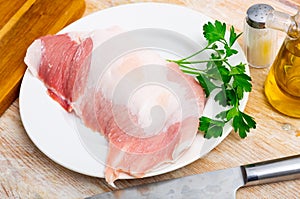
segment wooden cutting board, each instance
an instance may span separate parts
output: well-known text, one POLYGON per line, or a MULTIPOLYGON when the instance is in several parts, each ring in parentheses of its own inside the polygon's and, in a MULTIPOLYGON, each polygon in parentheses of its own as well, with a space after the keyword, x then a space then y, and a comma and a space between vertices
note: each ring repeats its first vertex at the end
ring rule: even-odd
POLYGON ((83 15, 85 8, 85 0, 0 0, 0 116, 18 96, 20 84, 24 73, 26 69, 26 66, 23 61, 27 49, 34 39, 47 34, 54 34, 70 23, 78 19, 83 15))

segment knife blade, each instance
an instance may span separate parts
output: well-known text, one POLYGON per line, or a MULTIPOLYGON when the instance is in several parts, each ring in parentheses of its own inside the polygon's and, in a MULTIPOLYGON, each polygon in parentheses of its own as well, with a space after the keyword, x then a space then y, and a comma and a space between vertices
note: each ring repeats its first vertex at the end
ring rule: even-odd
POLYGON ((236 192, 240 187, 282 181, 287 180, 300 179, 300 155, 297 155, 288 157, 251 164, 227 169, 220 170, 199 174, 154 183, 137 186, 96 195, 86 198, 87 199, 130 199, 134 198, 147 199, 178 199, 176 198, 195 199, 203 198, 208 199, 232 199, 236 197, 236 192))

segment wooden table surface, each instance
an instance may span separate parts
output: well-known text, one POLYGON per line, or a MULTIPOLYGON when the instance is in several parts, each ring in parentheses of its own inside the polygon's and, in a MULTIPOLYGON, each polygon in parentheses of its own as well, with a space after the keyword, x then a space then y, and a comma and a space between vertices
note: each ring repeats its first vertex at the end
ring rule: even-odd
MULTIPOLYGON (((103 179, 86 176, 69 170, 55 163, 36 148, 27 135, 20 120, 18 100, 16 100, 0 118, 0 198, 83 198, 94 194, 112 190, 103 179)), ((268 103, 263 93, 263 84, 269 69, 251 69, 251 75, 253 79, 253 90, 250 94, 249 100, 245 111, 255 117, 257 122, 257 128, 251 132, 246 139, 240 139, 237 134, 232 132, 225 140, 206 156, 187 166, 172 172, 150 178, 131 180, 120 180, 115 183, 120 188, 193 174, 236 166, 244 164, 298 154, 300 153, 300 120, 287 117, 275 111, 268 103)), ((160 0, 156 2, 174 3, 192 8, 209 16, 235 26, 239 32, 243 31, 243 22, 247 8, 256 3, 266 3, 271 5, 276 9, 287 12, 291 14, 296 12, 296 7, 300 4, 300 0, 238 0, 234 1, 224 0, 160 0)), ((237 192, 237 198, 300 198, 300 180, 296 180, 242 188, 237 192)), ((137 2, 144 2, 137 0, 86 0, 86 15, 99 10, 122 4, 137 2)), ((282 41, 284 35, 280 35, 278 43, 282 41)), ((243 45, 241 38, 238 42, 243 45)))

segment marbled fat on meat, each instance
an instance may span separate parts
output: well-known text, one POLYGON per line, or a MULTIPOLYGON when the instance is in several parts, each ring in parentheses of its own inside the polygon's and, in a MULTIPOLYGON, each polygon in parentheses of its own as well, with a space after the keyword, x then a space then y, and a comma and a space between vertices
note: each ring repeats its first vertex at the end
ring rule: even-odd
POLYGON ((27 60, 25 60, 28 64, 30 70, 42 80, 48 89, 49 95, 61 105, 65 109, 70 113, 72 110, 72 103, 77 100, 79 96, 83 95, 85 85, 87 80, 90 63, 90 56, 92 51, 93 45, 91 38, 85 38, 80 42, 75 41, 67 34, 60 34, 62 35, 52 36, 48 35, 41 38, 32 45, 35 47, 40 44, 41 53, 37 53, 42 57, 39 58, 40 62, 38 65, 34 66, 27 60))
MULTIPOLYGON (((166 163, 172 162, 178 159, 191 145, 196 135, 205 100, 203 90, 193 77, 183 74, 176 63, 168 63, 156 53, 144 50, 127 54, 110 66, 110 67, 102 76, 99 89, 97 95, 93 108, 86 109, 96 111, 97 123, 100 127, 99 131, 103 132, 109 142, 109 148, 105 176, 107 181, 111 184, 123 174, 140 177, 166 163), (158 105, 164 109, 166 114, 164 118, 166 122, 161 130, 155 134, 153 133, 149 136, 144 136, 146 130, 149 126, 148 119, 154 119, 150 109, 158 105), (129 76, 127 84, 144 85, 139 94, 135 88, 130 90, 134 99, 127 98, 115 100, 115 93, 119 83, 127 76, 129 76), (151 76, 157 76, 159 80, 163 78, 166 88, 170 84, 176 84, 181 86, 183 91, 180 104, 174 103, 175 98, 179 96, 174 96, 162 87, 156 86, 151 83, 156 80, 151 76), (143 81, 150 74, 149 81, 143 81), (180 114, 181 109, 186 110, 184 114, 180 114), (152 69, 158 66, 158 71, 152 69)), ((84 112, 82 118, 90 118, 90 112, 84 112)), ((176 89, 170 85, 168 89, 176 91, 176 89)), ((89 98, 88 102, 94 101, 89 98)), ((87 103, 88 107, 92 103, 87 103)), ((125 87, 119 90, 125 90, 125 87)))

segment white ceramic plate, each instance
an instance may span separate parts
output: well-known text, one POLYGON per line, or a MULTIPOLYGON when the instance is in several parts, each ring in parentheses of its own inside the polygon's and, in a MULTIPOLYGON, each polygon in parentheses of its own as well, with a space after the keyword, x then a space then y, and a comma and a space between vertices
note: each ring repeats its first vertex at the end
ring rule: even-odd
MULTIPOLYGON (((95 158, 83 144, 81 139, 77 132, 78 128, 74 126, 74 116, 66 112, 53 100, 47 94, 46 89, 40 81, 32 76, 27 70, 22 82, 20 93, 20 113, 23 124, 29 136, 36 146, 45 154, 54 161, 67 168, 74 171, 91 176, 100 177, 104 177, 104 165, 95 158)), ((148 28, 162 29, 176 32, 189 38, 195 43, 204 45, 205 41, 202 35, 202 26, 208 21, 213 21, 212 19, 200 13, 184 7, 169 4, 153 3, 139 3, 119 6, 100 11, 85 17, 70 25, 61 31, 61 33, 75 31, 89 31, 106 28, 116 25, 128 30, 132 30, 148 28)), ((204 139, 202 134, 197 135, 196 139, 189 150, 179 159, 174 163, 162 168, 149 173, 145 176, 152 176, 168 172, 179 168, 191 163, 205 155, 219 144, 230 132, 232 129, 228 124, 222 137, 208 140, 204 139)), ((241 48, 237 44, 236 48, 241 52, 231 60, 232 63, 247 62, 241 48)), ((211 114, 217 105, 214 100, 209 99, 205 108, 205 114, 211 114)), ((90 134, 83 139, 94 139, 100 136, 90 134)), ((243 110, 245 106, 248 98, 247 94, 241 104, 243 110)), ((106 151, 99 151, 99 155, 106 156, 106 151)), ((121 176, 121 178, 128 178, 128 176, 121 176)), ((106 144, 101 142, 98 144, 106 144)))

